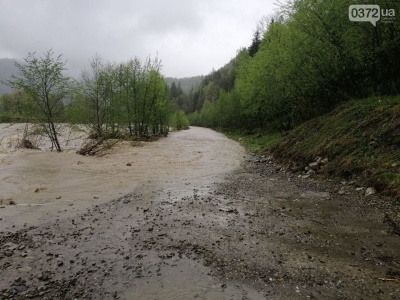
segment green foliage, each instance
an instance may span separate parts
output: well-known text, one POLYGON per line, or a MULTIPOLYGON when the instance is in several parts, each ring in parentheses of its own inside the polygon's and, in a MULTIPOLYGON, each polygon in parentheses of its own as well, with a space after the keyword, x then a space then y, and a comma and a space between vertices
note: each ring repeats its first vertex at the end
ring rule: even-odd
MULTIPOLYGON (((186 113, 190 114, 202 109, 203 107, 208 106, 216 101, 219 97, 221 91, 230 91, 233 89, 235 80, 239 54, 236 58, 233 59, 227 64, 218 70, 212 72, 208 75, 204 77, 199 86, 195 86, 188 91, 182 90, 184 92, 174 101, 176 105, 186 113)), ((244 49, 238 52, 246 52, 244 49)))
POLYGON ((198 76, 181 78, 177 78, 167 77, 165 79, 169 88, 171 88, 173 83, 175 83, 175 86, 179 86, 180 90, 184 93, 188 94, 191 90, 197 88, 201 83, 204 78, 203 74, 198 76))
MULTIPOLYGON (((169 122, 174 110, 164 78, 160 73, 161 67, 161 60, 148 58, 144 61, 135 58, 119 64, 106 62, 98 55, 93 58, 90 64, 90 71, 83 72, 81 82, 77 84, 63 74, 65 62, 61 60, 61 55, 54 59, 53 54, 50 50, 41 58, 36 58, 34 54, 29 54, 25 65, 16 64, 20 71, 20 75, 8 83, 19 91, 3 95, 0 99, 0 121, 34 121, 42 125, 43 131, 49 136, 57 150, 62 151, 57 140, 59 123, 66 122, 73 124, 86 124, 91 127, 91 136, 98 138, 143 137, 167 135, 169 130, 169 122)), ((188 123, 184 116, 178 115, 179 126, 187 127, 188 123)))
POLYGON ((227 131, 223 131, 228 137, 239 142, 248 150, 255 153, 264 153, 268 152, 280 142, 282 138, 282 134, 275 132, 258 132, 252 133, 240 131, 233 131, 235 132, 227 131))
POLYGON ((259 30, 257 29, 254 34, 251 46, 249 47, 249 51, 248 51, 250 56, 253 57, 258 51, 259 47, 261 43, 261 37, 260 39, 261 34, 259 30))
MULTIPOLYGON (((82 89, 83 106, 87 121, 92 127, 93 136, 101 137, 106 135, 111 136, 128 133, 129 136, 146 137, 150 135, 166 135, 168 131, 168 123, 169 117, 172 112, 172 108, 164 78, 160 75, 161 64, 158 59, 151 60, 150 58, 143 62, 137 58, 129 60, 125 63, 116 64, 106 63, 100 56, 95 56, 91 62, 91 73, 85 72, 82 77, 82 89)), ((72 102, 72 109, 82 104, 79 98, 72 102)))
MULTIPOLYGON (((331 111, 339 104, 350 99, 384 95, 397 95, 400 91, 400 23, 398 18, 386 23, 382 21, 378 22, 376 27, 367 22, 361 23, 348 21, 348 9, 350 4, 356 4, 351 0, 325 1, 315 0, 295 0, 280 6, 280 15, 265 19, 264 25, 258 28, 248 51, 239 51, 237 57, 229 64, 206 77, 198 93, 195 107, 197 111, 190 116, 192 123, 197 125, 215 127, 271 130, 285 130, 293 128, 308 120, 331 111), (222 77, 228 75, 234 81, 232 85, 224 86, 222 77), (235 121, 232 123, 227 120, 227 114, 233 114, 235 121), (229 98, 221 91, 229 92, 229 98)), ((373 4, 379 4, 381 8, 393 8, 400 12, 400 4, 379 0, 373 4)))
POLYGON ((67 121, 72 124, 88 124, 88 120, 87 115, 85 109, 85 101, 82 94, 82 90, 80 89, 76 89, 72 96, 71 100, 65 105, 64 110, 64 114, 67 121))
POLYGON ((19 71, 19 76, 13 76, 8 85, 17 90, 23 91, 27 98, 25 108, 28 109, 25 113, 33 118, 42 128, 47 135, 58 152, 62 151, 58 138, 59 125, 57 123, 63 121, 63 111, 64 103, 69 97, 73 88, 73 83, 72 79, 64 75, 65 67, 65 61, 61 60, 61 55, 54 57, 53 51, 48 51, 42 57, 37 58, 34 53, 29 53, 24 60, 25 64, 14 63, 19 71))
POLYGON ((0 122, 21 122, 29 120, 29 117, 27 117, 27 113, 28 109, 27 104, 27 98, 26 94, 22 91, 11 91, 13 92, 4 94, 0 98, 0 122))
POLYGON ((188 117, 185 114, 182 110, 178 110, 172 115, 169 122, 170 126, 171 126, 177 130, 184 130, 189 129, 189 125, 190 125, 188 117))

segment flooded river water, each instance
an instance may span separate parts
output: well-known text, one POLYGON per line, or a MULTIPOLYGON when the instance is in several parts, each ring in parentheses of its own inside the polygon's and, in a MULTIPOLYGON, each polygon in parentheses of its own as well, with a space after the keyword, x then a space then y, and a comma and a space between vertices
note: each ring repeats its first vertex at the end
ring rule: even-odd
MULTIPOLYGON (((24 149, 16 150, 6 146, 15 134, 18 125, 8 126, 3 124, 0 132, 2 144, 0 152, 0 201, 7 206, 0 211, 0 216, 7 227, 23 223, 36 224, 49 221, 54 218, 67 217, 94 205, 106 202, 134 191, 136 187, 148 182, 172 185, 179 189, 187 183, 196 180, 208 180, 214 175, 225 173, 239 167, 243 157, 244 151, 242 147, 220 134, 208 129, 192 127, 190 130, 170 133, 168 137, 155 142, 142 142, 141 146, 133 147, 128 143, 122 143, 113 148, 109 153, 101 157, 90 157, 74 154, 83 142, 84 136, 81 132, 73 132, 72 136, 65 134, 63 138, 63 145, 66 150, 62 153, 24 149), (8 206, 11 200, 16 205, 8 206)), ((50 147, 44 141, 42 147, 50 147)))

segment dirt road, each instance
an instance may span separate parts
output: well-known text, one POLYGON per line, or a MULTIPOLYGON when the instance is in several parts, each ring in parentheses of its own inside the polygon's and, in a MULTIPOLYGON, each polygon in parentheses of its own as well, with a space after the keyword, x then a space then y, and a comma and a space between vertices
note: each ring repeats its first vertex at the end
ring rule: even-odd
POLYGON ((71 152, 61 154, 47 153, 47 159, 42 159, 43 152, 21 151, 8 154, 2 158, 1 168, 3 200, 11 197, 16 205, 3 204, 0 210, 0 299, 287 299, 397 299, 400 294, 400 237, 394 234, 390 223, 384 223, 386 212, 392 214, 398 211, 395 205, 382 206, 375 195, 365 197, 352 185, 300 177, 286 172, 270 160, 246 154, 239 145, 208 129, 192 128, 139 148, 121 146, 103 158, 83 158, 71 152), (24 167, 37 171, 24 182, 14 179, 26 173, 24 167), (38 172, 46 177, 37 193, 31 190, 38 185, 38 172), (23 186, 31 186, 19 193, 15 185, 23 186))

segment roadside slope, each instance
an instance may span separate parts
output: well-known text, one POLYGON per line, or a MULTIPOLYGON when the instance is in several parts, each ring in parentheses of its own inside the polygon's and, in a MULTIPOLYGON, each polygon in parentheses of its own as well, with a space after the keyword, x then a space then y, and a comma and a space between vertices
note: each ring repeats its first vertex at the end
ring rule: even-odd
POLYGON ((362 183, 374 187, 379 191, 391 196, 400 197, 400 98, 378 98, 353 101, 340 106, 328 114, 309 121, 294 129, 276 146, 272 150, 275 157, 290 162, 293 170, 303 171, 317 157, 328 157, 329 163, 325 166, 317 166, 314 171, 342 177, 349 180, 358 180, 362 183))

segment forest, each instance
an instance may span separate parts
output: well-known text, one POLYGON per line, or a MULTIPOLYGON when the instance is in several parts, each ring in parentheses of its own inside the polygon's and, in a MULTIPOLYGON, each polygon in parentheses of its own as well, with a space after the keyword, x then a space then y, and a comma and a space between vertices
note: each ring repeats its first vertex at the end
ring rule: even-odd
MULTIPOLYGON (((350 0, 324 1, 314 0, 296 0, 281 4, 276 14, 264 17, 257 25, 252 43, 249 47, 238 50, 236 57, 220 69, 213 72, 204 78, 199 88, 187 95, 187 103, 180 107, 189 113, 192 124, 215 128, 221 128, 246 131, 259 130, 279 131, 291 129, 306 121, 331 111, 339 104, 354 99, 398 95, 400 91, 400 26, 399 17, 385 19, 383 16, 374 26, 369 22, 353 22, 349 20, 349 5, 357 3, 350 0)), ((398 2, 390 2, 379 0, 374 2, 384 10, 389 9, 399 12, 400 6, 398 2)))

